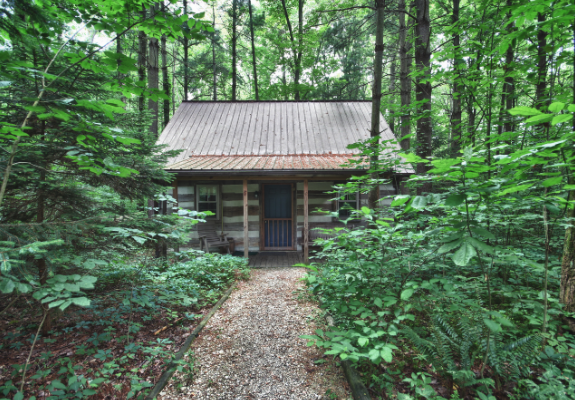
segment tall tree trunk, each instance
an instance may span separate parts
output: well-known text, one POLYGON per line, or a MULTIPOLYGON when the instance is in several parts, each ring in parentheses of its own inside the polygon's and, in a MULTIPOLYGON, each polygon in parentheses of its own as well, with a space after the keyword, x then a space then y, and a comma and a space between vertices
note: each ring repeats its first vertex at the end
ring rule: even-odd
MULTIPOLYGON (((162 69, 162 86, 164 93, 166 97, 163 101, 163 128, 168 124, 170 117, 170 84, 168 70, 167 47, 167 40, 165 35, 162 35, 161 40, 161 47, 162 69)), ((165 6, 162 2, 162 11, 165 12, 165 6)))
POLYGON ((536 97, 536 107, 542 111, 545 111, 548 104, 547 81, 547 48, 547 37, 548 33, 544 30, 542 25, 545 21, 545 15, 541 13, 538 13, 538 20, 539 28, 537 34, 537 68, 538 74, 537 74, 536 97))
POLYGON ((213 19, 212 24, 214 31, 212 35, 212 65, 213 81, 213 85, 212 87, 213 91, 213 95, 212 97, 213 101, 217 101, 217 77, 216 54, 216 49, 215 51, 216 43, 216 38, 215 23, 216 21, 215 2, 212 6, 213 15, 213 19))
MULTIPOLYGON (((430 27, 429 0, 414 0, 416 11, 415 40, 415 60, 416 68, 418 72, 416 82, 416 100, 419 106, 418 112, 421 115, 417 122, 417 132, 416 136, 417 144, 416 152, 419 157, 427 159, 431 156, 432 126, 431 123, 431 96, 432 88, 430 80, 431 67, 430 64, 431 53, 430 46, 430 27)), ((419 195, 425 192, 431 192, 431 182, 425 182, 417 191, 419 195)), ((427 165, 423 163, 418 163, 416 170, 417 174, 421 175, 426 174, 428 169, 427 165)))
MULTIPOLYGON (((560 296, 560 300, 565 306, 565 310, 569 312, 575 311, 575 224, 574 220, 575 216, 575 208, 567 208, 566 217, 570 219, 570 224, 566 229, 563 253, 561 269, 560 296)), ((573 44, 573 55, 572 66, 575 71, 575 19, 572 26, 573 44)), ((568 168, 568 184, 574 185, 575 181, 572 168, 568 168)), ((568 200, 575 203, 575 190, 569 190, 568 200)), ((575 76, 574 74, 572 85, 572 100, 575 104, 575 76)), ((575 115, 572 121, 572 128, 575 132, 575 115)))
MULTIPOLYGON (((138 42, 139 46, 138 49, 138 74, 140 82, 145 82, 146 78, 147 38, 145 31, 139 31, 138 38, 138 42)), ((140 113, 144 111, 144 95, 140 94, 138 101, 138 108, 140 113)), ((146 9, 142 7, 142 20, 146 20, 146 9)))
POLYGON ((231 101, 236 101, 237 97, 237 44, 237 18, 238 20, 237 11, 237 4, 238 0, 233 0, 232 11, 232 97, 231 101))
POLYGON ((253 75, 254 82, 255 100, 259 101, 258 83, 257 78, 257 70, 256 57, 255 42, 253 22, 253 16, 252 5, 251 0, 248 0, 249 13, 250 23, 249 21, 250 26, 251 42, 252 53, 253 75))
MULTIPOLYGON (((159 42, 157 38, 150 37, 149 40, 148 74, 148 88, 152 91, 157 91, 159 88, 159 42)), ((150 98, 148 101, 148 110, 150 111, 152 118, 152 123, 150 129, 155 139, 159 138, 158 137, 158 101, 150 98)), ((150 10, 155 15, 157 5, 153 5, 150 10)))
MULTIPOLYGON (((183 72, 183 83, 184 97, 184 101, 188 101, 188 93, 189 89, 188 84, 188 73, 189 57, 188 53, 189 49, 189 41, 186 32, 184 32, 183 45, 184 50, 183 67, 184 71, 183 72)), ((188 15, 187 0, 183 0, 184 17, 188 15)), ((175 57, 173 61, 175 63, 175 57)))
MULTIPOLYGON (((40 183, 37 198, 37 215, 36 222, 40 223, 44 222, 45 216, 45 202, 46 198, 44 190, 45 190, 46 172, 45 170, 41 170, 40 175, 40 183)), ((47 281, 48 273, 47 263, 45 257, 40 259, 36 260, 39 277, 39 281, 41 285, 45 285, 47 281)), ((47 335, 50 330, 52 330, 52 314, 47 304, 43 304, 43 308, 46 313, 44 324, 42 326, 42 334, 47 335)), ((42 123, 43 131, 46 123, 43 120, 42 123)), ((45 169, 46 165, 44 165, 45 169)))
MULTIPOLYGON (((514 107, 515 95, 515 86, 513 74, 514 52, 514 48, 516 44, 516 39, 514 39, 509 45, 506 52, 506 58, 504 68, 504 72, 505 76, 504 81, 504 88, 502 96, 504 97, 505 105, 505 109, 509 110, 514 107)), ((513 132, 513 127, 511 116, 508 114, 504 116, 503 132, 513 132)), ((507 0, 507 5, 509 8, 508 15, 508 19, 512 18, 511 10, 513 6, 513 0, 507 0)), ((514 23, 510 21, 507 28, 510 36, 514 30, 514 23)))
POLYGON ((390 63, 389 95, 388 108, 388 112, 389 116, 387 121, 391 130, 398 139, 401 136, 396 135, 395 118, 395 96, 396 72, 396 66, 395 64, 396 60, 394 56, 390 63))
POLYGON ((457 155, 461 147, 462 133, 462 128, 461 124, 462 120, 461 94, 462 88, 461 79, 462 81, 462 69, 465 65, 461 55, 460 47, 459 22, 460 0, 453 0, 452 25, 453 23, 452 38, 454 55, 453 64, 454 71, 452 95, 453 96, 452 103, 451 126, 451 152, 453 156, 457 155))
POLYGON ((299 84, 301 73, 301 61, 303 49, 302 50, 303 32, 303 12, 304 0, 298 0, 298 20, 299 24, 298 29, 298 41, 296 42, 287 7, 286 0, 281 0, 283 10, 288 28, 294 61, 294 100, 300 100, 300 95, 299 84))
MULTIPOLYGON (((411 50, 411 44, 407 37, 410 24, 406 25, 405 18, 406 7, 405 0, 401 0, 399 6, 399 46, 400 68, 400 87, 401 109, 401 114, 400 123, 401 127, 399 137, 401 138, 410 134, 411 130, 411 120, 410 116, 411 98, 411 77, 410 77, 412 61, 410 52, 411 50)), ((401 141, 400 145, 403 150, 408 150, 410 147, 410 139, 408 138, 401 141)))
MULTIPOLYGON (((370 136, 373 138, 379 136, 380 132, 380 111, 382 92, 382 82, 383 68, 382 64, 384 47, 383 40, 385 16, 385 0, 375 0, 376 16, 376 27, 374 55, 374 78, 372 90, 372 99, 371 122, 370 136)), ((369 208, 375 209, 379 198, 379 184, 375 184, 369 193, 368 200, 369 208)), ((373 144, 374 154, 371 155, 370 166, 371 169, 377 169, 378 154, 376 153, 377 143, 373 144)), ((371 176, 373 179, 378 180, 379 176, 378 172, 373 172, 371 176)))

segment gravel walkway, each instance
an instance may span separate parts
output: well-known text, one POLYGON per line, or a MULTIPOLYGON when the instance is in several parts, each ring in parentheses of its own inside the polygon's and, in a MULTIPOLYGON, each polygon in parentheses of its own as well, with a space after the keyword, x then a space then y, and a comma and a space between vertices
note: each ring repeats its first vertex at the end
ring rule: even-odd
POLYGON ((306 270, 298 268, 270 268, 252 271, 252 278, 248 281, 239 283, 238 288, 212 318, 192 346, 195 356, 195 370, 193 382, 187 381, 185 377, 176 375, 161 395, 162 399, 295 399, 299 400, 316 399, 348 399, 347 383, 340 369, 326 356, 325 363, 315 364, 323 355, 314 347, 306 347, 306 339, 299 339, 300 335, 313 333, 316 328, 312 319, 319 313, 314 303, 298 300, 296 291, 303 286, 299 280, 306 270))

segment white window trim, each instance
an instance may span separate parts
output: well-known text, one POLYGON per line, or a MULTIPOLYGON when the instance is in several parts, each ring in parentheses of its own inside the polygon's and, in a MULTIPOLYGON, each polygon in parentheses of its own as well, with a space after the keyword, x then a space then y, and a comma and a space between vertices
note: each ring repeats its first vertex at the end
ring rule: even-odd
POLYGON ((195 187, 195 198, 196 202, 195 205, 196 211, 200 212, 199 211, 200 199, 199 200, 200 192, 199 188, 208 186, 216 188, 216 212, 214 216, 209 216, 205 219, 214 220, 220 220, 221 212, 221 185, 217 184, 197 184, 195 187))

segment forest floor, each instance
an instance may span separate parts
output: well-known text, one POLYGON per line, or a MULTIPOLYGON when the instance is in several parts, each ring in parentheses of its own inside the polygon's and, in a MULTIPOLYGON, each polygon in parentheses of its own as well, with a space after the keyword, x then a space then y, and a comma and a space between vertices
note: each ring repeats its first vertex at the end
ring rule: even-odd
POLYGON ((240 282, 230 297, 212 318, 192 346, 189 360, 194 365, 192 374, 176 374, 161 395, 162 399, 327 399, 351 399, 345 378, 331 357, 324 357, 316 347, 306 347, 306 339, 300 339, 301 335, 310 334, 322 325, 317 305, 307 300, 303 294, 303 285, 300 280, 306 270, 298 268, 268 268, 252 271, 250 280, 240 282))

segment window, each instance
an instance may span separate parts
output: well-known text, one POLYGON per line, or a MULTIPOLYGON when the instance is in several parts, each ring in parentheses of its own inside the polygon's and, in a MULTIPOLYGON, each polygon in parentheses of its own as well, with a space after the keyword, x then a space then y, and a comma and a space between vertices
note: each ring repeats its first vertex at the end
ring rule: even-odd
POLYGON ((356 193, 341 193, 337 201, 337 207, 339 218, 343 220, 350 218, 352 215, 352 211, 357 209, 357 199, 358 197, 356 193))
POLYGON ((204 212, 209 211, 213 213, 214 215, 207 218, 215 219, 219 219, 219 191, 217 185, 198 185, 196 189, 197 191, 197 212, 204 212))

